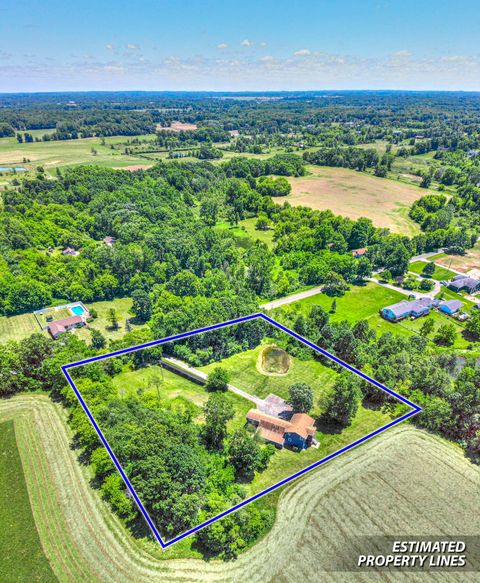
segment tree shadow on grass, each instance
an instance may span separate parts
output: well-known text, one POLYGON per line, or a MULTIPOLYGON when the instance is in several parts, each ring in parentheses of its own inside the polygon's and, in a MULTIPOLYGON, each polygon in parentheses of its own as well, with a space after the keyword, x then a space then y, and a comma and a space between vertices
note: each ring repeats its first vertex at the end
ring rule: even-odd
POLYGON ((337 423, 333 423, 332 421, 328 420, 323 417, 317 419, 315 424, 318 431, 325 434, 339 434, 343 431, 344 427, 337 423))

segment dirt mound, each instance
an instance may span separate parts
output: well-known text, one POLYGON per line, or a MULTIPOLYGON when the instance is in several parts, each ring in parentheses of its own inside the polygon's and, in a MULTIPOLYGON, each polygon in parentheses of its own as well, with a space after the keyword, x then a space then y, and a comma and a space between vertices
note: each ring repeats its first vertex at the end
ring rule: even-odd
POLYGON ((274 345, 268 346, 263 349, 260 355, 260 370, 263 374, 272 375, 286 375, 290 369, 291 363, 291 358, 286 351, 274 345))

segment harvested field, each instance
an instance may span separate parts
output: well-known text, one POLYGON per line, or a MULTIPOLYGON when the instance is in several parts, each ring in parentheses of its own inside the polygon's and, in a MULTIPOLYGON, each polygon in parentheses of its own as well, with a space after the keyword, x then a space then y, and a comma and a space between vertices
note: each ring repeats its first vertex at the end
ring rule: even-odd
POLYGON ((480 470, 466 460, 456 447, 409 426, 396 428, 334 461, 284 489, 280 497, 276 522, 271 532, 261 541, 237 560, 226 563, 193 559, 166 560, 176 548, 153 557, 155 546, 133 540, 88 484, 86 471, 77 462, 75 453, 69 446, 69 436, 61 409, 43 396, 24 395, 0 403, 0 421, 16 419, 17 439, 35 519, 44 551, 59 581, 116 583, 120 580, 133 583, 182 582, 234 583, 320 581, 330 583, 354 583, 360 580, 372 583, 404 583, 415 582, 470 583, 478 580, 478 573, 469 572, 393 573, 369 573, 359 578, 359 573, 329 570, 338 552, 355 543, 354 537, 369 535, 448 535, 462 537, 479 534, 478 518, 480 503, 474 494, 480 487, 480 470))
POLYGON ((164 130, 173 131, 171 132, 191 131, 196 130, 198 126, 196 124, 177 121, 173 121, 168 127, 164 127, 160 125, 156 126, 157 131, 164 130))
POLYGON ((146 170, 152 167, 154 165, 152 164, 139 164, 135 165, 132 165, 124 167, 123 170, 127 170, 133 172, 133 171, 142 170, 146 170))
POLYGON ((287 201, 294 206, 305 206, 320 210, 331 209, 334 213, 354 219, 361 217, 370 218, 376 227, 386 227, 397 233, 412 235, 419 232, 418 225, 408 217, 408 208, 416 200, 429 192, 408 184, 374 176, 352 170, 341 168, 320 167, 308 166, 310 174, 303 177, 289 179, 292 186, 292 193, 286 197, 275 197, 275 202, 281 203, 287 201))
MULTIPOLYGON (((469 249, 465 255, 448 255, 444 253, 435 256, 431 259, 438 265, 441 265, 463 273, 468 273, 473 270, 480 270, 480 243, 478 243, 471 249, 469 249)), ((470 275, 475 276, 475 272, 470 275)))

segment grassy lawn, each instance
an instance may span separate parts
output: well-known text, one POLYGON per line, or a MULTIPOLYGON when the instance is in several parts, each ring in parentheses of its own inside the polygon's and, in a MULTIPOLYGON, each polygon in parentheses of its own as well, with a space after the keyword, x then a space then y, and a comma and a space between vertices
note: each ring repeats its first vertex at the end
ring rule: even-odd
MULTIPOLYGON (((445 268, 439 266, 435 266, 435 271, 431 277, 433 279, 439 281, 445 280, 449 280, 457 274, 445 268)), ((409 264, 408 270, 422 276, 423 270, 428 263, 423 261, 417 261, 409 264)))
MULTIPOLYGON (((405 295, 372 282, 369 282, 362 286, 352 285, 347 293, 343 296, 335 298, 337 306, 335 313, 330 313, 331 322, 346 320, 352 324, 360 320, 366 319, 372 328, 381 333, 392 331, 392 323, 385 321, 379 314, 380 308, 408 299, 405 295)), ((334 298, 323 294, 317 294, 277 309, 273 314, 273 318, 281 319, 283 313, 296 313, 300 312, 307 314, 314 305, 319 305, 329 313, 334 298)), ((402 334, 409 334, 406 330, 398 331, 402 334)))
POLYGON ((272 229, 265 231, 255 229, 255 225, 258 219, 256 218, 251 218, 243 220, 239 223, 245 230, 253 239, 258 239, 263 242, 267 244, 270 249, 274 247, 274 243, 273 238, 274 230, 272 229))
POLYGON ((4 343, 12 340, 17 341, 24 339, 34 333, 43 333, 40 328, 32 313, 30 313, 12 316, 0 316, 0 343, 4 343))
POLYGON ((24 581, 45 583, 57 581, 42 548, 33 516, 19 452, 17 446, 13 421, 6 421, 0 424, 0 522, 1 526, 0 533, 1 579, 3 583, 24 582, 24 581))
MULTIPOLYGON (((110 301, 102 301, 89 303, 86 308, 97 310, 98 317, 88 324, 88 327, 77 329, 75 334, 87 341, 90 341, 91 335, 87 328, 94 328, 100 331, 107 339, 116 340, 120 338, 126 334, 126 319, 134 317, 129 312, 132 305, 132 298, 118 298, 110 301), (111 329, 107 318, 108 313, 111 308, 115 309, 119 325, 117 330, 111 329)), ((133 330, 142 328, 145 325, 135 325, 131 323, 131 329, 133 330)))
MULTIPOLYGON (((187 406, 199 422, 203 422, 202 409, 209 396, 203 385, 195 383, 157 365, 153 365, 135 370, 129 368, 113 377, 113 381, 123 398, 132 395, 143 394, 153 400, 158 400, 162 406, 173 410, 183 409, 187 406)), ((247 411, 254 405, 249 401, 231 392, 226 392, 225 397, 234 405, 235 417, 228 423, 229 430, 234 430, 245 425, 247 411)))
POLYGON ((304 361, 292 356, 292 363, 288 372, 282 376, 271 376, 261 373, 257 368, 257 363, 261 352, 266 345, 272 342, 266 342, 257 348, 234 355, 222 361, 205 366, 199 369, 207 373, 217 366, 221 366, 229 371, 231 384, 251 394, 264 398, 271 393, 275 394, 287 399, 289 386, 297 382, 304 382, 310 385, 314 393, 315 399, 315 405, 317 409, 319 400, 324 397, 333 384, 337 373, 317 361, 311 360, 304 361))

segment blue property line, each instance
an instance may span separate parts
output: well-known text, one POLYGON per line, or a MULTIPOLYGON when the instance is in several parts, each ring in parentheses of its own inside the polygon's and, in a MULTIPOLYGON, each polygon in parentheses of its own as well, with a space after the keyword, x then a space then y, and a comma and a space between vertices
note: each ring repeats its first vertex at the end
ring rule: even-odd
POLYGON ((361 444, 386 430, 406 420, 421 411, 420 407, 352 366, 262 313, 258 313, 173 336, 75 362, 62 366, 61 369, 96 431, 128 488, 141 512, 162 548, 166 548, 222 518, 242 508, 252 502, 275 490, 361 444), (306 345, 404 403, 412 408, 412 410, 395 420, 361 438, 264 490, 197 526, 179 535, 168 541, 164 541, 138 496, 134 488, 112 450, 70 375, 68 369, 120 355, 129 353, 214 330, 252 320, 260 318, 295 338, 306 345))

